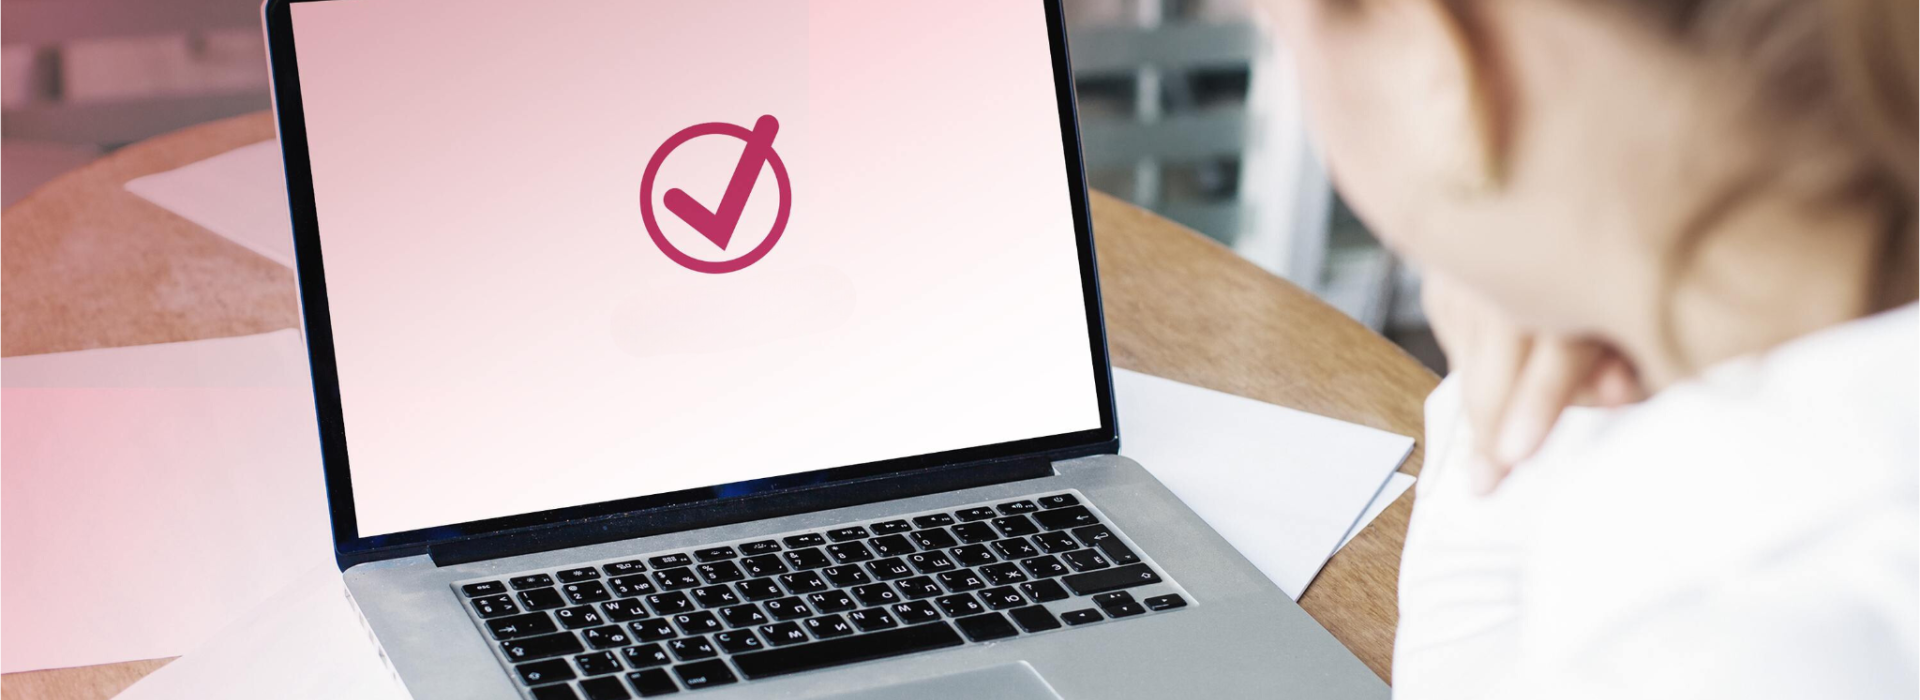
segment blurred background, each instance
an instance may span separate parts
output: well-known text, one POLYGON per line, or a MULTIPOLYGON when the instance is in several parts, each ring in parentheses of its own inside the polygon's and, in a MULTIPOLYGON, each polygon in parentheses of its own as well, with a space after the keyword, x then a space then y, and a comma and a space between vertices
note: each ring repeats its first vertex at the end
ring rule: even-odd
MULTIPOLYGON (((1246 259, 1319 295, 1355 319, 1383 333, 1438 372, 1445 368, 1418 305, 1418 277, 1388 254, 1340 201, 1308 140, 1287 56, 1244 0, 1065 0, 1091 186, 1179 221, 1231 248, 1246 259)), ((0 7, 0 199, 8 206, 43 183, 120 146, 194 124, 269 108, 258 0, 6 0, 0 7)))

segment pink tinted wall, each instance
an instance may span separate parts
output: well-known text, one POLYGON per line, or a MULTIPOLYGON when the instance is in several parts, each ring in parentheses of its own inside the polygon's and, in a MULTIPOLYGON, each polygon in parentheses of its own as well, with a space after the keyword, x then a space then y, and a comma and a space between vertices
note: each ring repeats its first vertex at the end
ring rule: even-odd
MULTIPOLYGON (((342 0, 293 7, 360 534, 374 534, 1094 428, 1099 425, 1044 20, 1039 3, 518 1, 342 0), (698 122, 750 124, 763 113, 781 121, 774 147, 792 177, 792 216, 779 243, 758 264, 723 276, 694 273, 666 259, 640 225, 638 190, 643 166, 668 136, 698 122)), ((673 186, 716 208, 742 142, 706 136, 673 152, 653 194, 664 235, 695 258, 726 259, 765 238, 779 196, 769 173, 761 172, 735 239, 722 251, 657 204, 673 186)))

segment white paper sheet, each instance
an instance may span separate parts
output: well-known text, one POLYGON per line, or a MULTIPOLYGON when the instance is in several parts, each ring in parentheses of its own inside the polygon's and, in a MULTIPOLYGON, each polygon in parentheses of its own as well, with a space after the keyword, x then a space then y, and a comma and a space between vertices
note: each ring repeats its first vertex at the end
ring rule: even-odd
POLYGON ((1415 483, 1416 477, 1404 473, 1396 472, 1391 475, 1379 494, 1368 505, 1359 522, 1345 537, 1340 544, 1341 550, 1356 537, 1401 495, 1415 483))
POLYGON ((1141 463, 1292 598, 1298 599, 1411 449, 1412 438, 1117 368, 1113 373, 1122 435, 1121 453, 1141 463))
POLYGON ((127 181, 124 188, 207 229, 285 266, 293 266, 294 251, 281 155, 277 138, 239 148, 180 168, 127 181))
POLYGON ((190 652, 129 687, 118 696, 121 700, 257 700, 261 698, 331 700, 404 700, 409 696, 385 665, 346 597, 339 570, 330 565, 314 568, 190 652))
POLYGON ((0 359, 0 565, 0 618, 0 669, 7 672, 180 655, 228 622, 236 612, 257 605, 309 567, 332 562, 313 410, 300 335, 290 330, 256 336, 0 359))

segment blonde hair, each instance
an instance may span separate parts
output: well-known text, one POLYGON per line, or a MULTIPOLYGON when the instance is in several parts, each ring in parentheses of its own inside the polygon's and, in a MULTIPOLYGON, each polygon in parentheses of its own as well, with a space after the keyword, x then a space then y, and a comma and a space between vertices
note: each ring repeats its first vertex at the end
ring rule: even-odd
POLYGON ((1820 149, 1825 157, 1839 156, 1840 169, 1826 178, 1833 199, 1872 207, 1884 220, 1881 267, 1869 290, 1874 311, 1903 305, 1920 294, 1920 236, 1915 226, 1920 184, 1916 114, 1920 107, 1916 45, 1916 0, 1629 0, 1623 4, 1653 22, 1657 29, 1707 58, 1733 67, 1750 82, 1757 121, 1820 149))

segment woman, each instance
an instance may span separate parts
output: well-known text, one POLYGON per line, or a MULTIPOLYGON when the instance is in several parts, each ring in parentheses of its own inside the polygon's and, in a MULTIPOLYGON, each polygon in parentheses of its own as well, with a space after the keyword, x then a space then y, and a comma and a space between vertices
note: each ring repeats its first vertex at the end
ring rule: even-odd
POLYGON ((1425 273, 1429 312, 1455 373, 1429 401, 1428 452, 1403 561, 1394 679, 1400 698, 1916 698, 1920 504, 1916 354, 1916 20, 1914 0, 1271 0, 1270 10, 1297 60, 1324 152, 1343 194, 1386 242, 1425 273))

